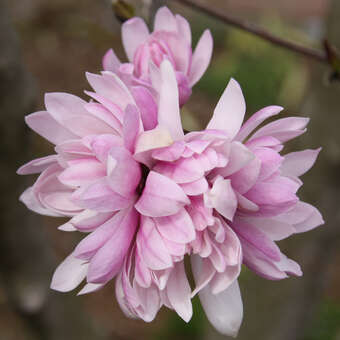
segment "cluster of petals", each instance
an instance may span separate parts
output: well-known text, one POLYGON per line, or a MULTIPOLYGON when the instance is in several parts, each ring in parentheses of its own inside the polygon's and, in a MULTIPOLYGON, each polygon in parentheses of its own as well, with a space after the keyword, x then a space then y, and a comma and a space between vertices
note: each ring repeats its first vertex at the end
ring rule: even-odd
POLYGON ((159 68, 163 60, 169 60, 175 70, 179 91, 179 99, 181 107, 188 100, 191 94, 193 85, 195 85, 205 72, 209 64, 211 58, 213 46, 213 42, 211 34, 209 30, 204 31, 193 53, 192 48, 192 39, 190 26, 187 20, 178 14, 173 15, 167 7, 162 7, 156 12, 154 23, 154 29, 151 34, 146 24, 141 18, 135 17, 125 22, 122 26, 122 41, 129 63, 122 63, 111 48, 103 57, 103 66, 104 70, 115 72, 128 84, 140 84, 152 91, 156 90, 152 87, 151 74, 150 69, 155 68, 159 68))
POLYGON ((120 64, 111 50, 104 58, 105 72, 86 75, 93 92, 85 92, 92 98, 88 102, 67 93, 50 93, 45 96, 46 111, 36 112, 26 117, 27 124, 36 132, 55 145, 55 154, 29 162, 17 171, 21 174, 41 173, 35 183, 22 194, 21 200, 29 209, 44 215, 70 217, 69 221, 61 226, 61 230, 88 233, 57 269, 53 277, 51 287, 62 292, 73 290, 85 280, 79 295, 96 291, 115 278, 117 299, 126 316, 152 321, 162 305, 174 310, 187 322, 192 316, 191 299, 198 293, 207 317, 217 330, 225 334, 236 336, 243 317, 242 300, 237 280, 243 263, 260 276, 273 280, 302 275, 299 265, 281 252, 276 242, 296 233, 304 232, 324 223, 316 208, 299 200, 296 194, 302 183, 299 177, 312 168, 320 149, 281 154, 283 144, 305 132, 308 119, 300 117, 282 118, 260 127, 267 118, 277 115, 283 108, 276 106, 266 107, 253 115, 244 123, 245 103, 241 88, 235 80, 230 80, 205 130, 184 134, 180 116, 182 84, 179 80, 184 75, 189 88, 200 77, 206 65, 198 71, 197 64, 202 54, 199 45, 191 58, 189 26, 183 17, 173 15, 168 9, 163 8, 157 13, 154 31, 150 36, 141 19, 132 19, 123 26, 123 40, 131 64, 120 64), (186 255, 190 260, 195 286, 190 285, 184 262, 186 255), (126 70, 131 68, 132 81, 127 79, 126 70), (147 62, 150 57, 157 67, 147 62))

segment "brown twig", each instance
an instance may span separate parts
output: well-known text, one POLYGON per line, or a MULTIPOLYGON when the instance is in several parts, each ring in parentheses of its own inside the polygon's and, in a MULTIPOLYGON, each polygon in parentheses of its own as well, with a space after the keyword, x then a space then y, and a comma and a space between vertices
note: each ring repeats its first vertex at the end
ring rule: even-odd
POLYGON ((275 45, 288 49, 297 53, 313 59, 320 62, 329 64, 329 61, 326 52, 321 50, 310 48, 303 46, 291 41, 283 39, 274 35, 266 30, 248 22, 231 16, 206 5, 189 0, 177 0, 178 3, 184 4, 207 14, 218 19, 223 22, 230 25, 250 33, 263 39, 275 45))

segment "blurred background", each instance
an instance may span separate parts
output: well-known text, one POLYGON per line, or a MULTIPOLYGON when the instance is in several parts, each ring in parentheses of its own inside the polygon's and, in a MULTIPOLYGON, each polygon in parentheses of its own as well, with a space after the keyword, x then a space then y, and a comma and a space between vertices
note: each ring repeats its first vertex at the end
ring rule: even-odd
MULTIPOLYGON (((18 202, 18 196, 34 179, 20 177, 15 174, 16 169, 28 160, 51 153, 52 146, 24 126, 24 115, 43 109, 44 92, 69 92, 84 97, 83 90, 90 88, 85 79, 85 71, 100 72, 102 55, 112 46, 123 61, 125 57, 121 46, 120 23, 114 16, 110 0, 0 0, 0 142, 1 158, 0 311, 0 340, 144 340, 170 339, 217 340, 226 338, 216 333, 208 323, 198 301, 194 299, 194 318, 187 325, 173 312, 163 309, 151 324, 125 318, 116 301, 112 284, 93 294, 77 297, 75 293, 62 294, 49 290, 50 279, 57 265, 70 251, 79 239, 79 235, 59 231, 55 228, 62 223, 60 219, 35 215, 18 202)), ((275 46, 249 34, 233 28, 183 5, 178 1, 126 0, 135 6, 136 12, 150 22, 157 7, 164 4, 190 20, 195 43, 206 27, 212 30, 215 46, 211 66, 195 88, 191 99, 182 111, 185 129, 190 130, 204 127, 228 80, 232 76, 240 82, 246 98, 248 115, 266 105, 277 104, 285 107, 284 115, 299 115, 312 117, 308 132, 289 145, 285 150, 324 147, 316 166, 304 178, 305 185, 300 193, 301 198, 319 207, 327 223, 318 229, 280 242, 287 255, 301 264, 305 276, 277 282, 265 281, 243 267, 240 283, 244 304, 244 319, 238 339, 243 340, 340 340, 340 171, 340 82, 329 82, 330 71, 327 66, 275 46)), ((340 48, 340 1, 336 0, 205 0, 197 1, 229 14, 255 23, 282 37, 307 45, 320 48, 322 39, 326 37, 340 48)))

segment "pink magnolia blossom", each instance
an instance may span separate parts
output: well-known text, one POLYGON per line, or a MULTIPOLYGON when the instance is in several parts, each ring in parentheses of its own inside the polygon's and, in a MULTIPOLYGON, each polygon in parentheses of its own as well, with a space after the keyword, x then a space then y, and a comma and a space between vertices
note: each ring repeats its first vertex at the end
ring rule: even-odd
POLYGON ((307 231, 323 223, 322 217, 316 208, 299 201, 296 192, 303 182, 298 178, 313 165, 319 150, 307 150, 282 156, 283 143, 303 133, 308 121, 304 118, 294 117, 281 119, 257 129, 265 119, 278 113, 282 109, 274 106, 262 109, 242 125, 245 112, 245 102, 240 88, 235 80, 231 80, 216 107, 213 116, 205 130, 184 135, 180 117, 178 82, 172 62, 165 59, 157 69, 152 70, 151 84, 157 96, 142 86, 127 86, 113 73, 105 72, 101 75, 88 75, 88 79, 95 92, 87 92, 96 102, 87 102, 69 94, 47 94, 45 101, 47 111, 31 114, 26 121, 31 128, 56 145, 54 155, 32 161, 19 169, 19 174, 41 173, 34 185, 23 193, 21 200, 32 210, 42 214, 72 217, 60 229, 68 231, 78 230, 89 233, 60 265, 53 276, 51 288, 65 292, 74 289, 85 279, 85 284, 78 294, 89 293, 101 288, 109 281, 116 277, 116 297, 126 316, 141 318, 148 322, 154 319, 158 311, 163 305, 176 311, 186 322, 192 317, 191 298, 198 293, 207 317, 220 333, 236 336, 244 313, 237 279, 243 263, 260 275, 270 279, 281 279, 291 275, 302 275, 299 266, 282 254, 275 242, 296 233, 307 231), (184 267, 184 255, 190 255, 195 284, 194 290, 190 287, 184 267))
POLYGON ((192 49, 192 39, 190 26, 186 19, 177 14, 175 17, 167 7, 161 7, 156 14, 154 24, 154 30, 151 34, 145 23, 141 18, 135 17, 129 20, 122 25, 122 40, 129 63, 121 63, 111 48, 103 58, 103 66, 104 70, 108 70, 119 74, 126 82, 131 82, 147 86, 151 86, 151 76, 150 68, 159 67, 164 59, 169 60, 175 69, 179 90, 179 100, 181 106, 189 99, 193 85, 197 83, 207 69, 211 58, 213 45, 212 37, 209 30, 204 31, 193 54, 192 49))

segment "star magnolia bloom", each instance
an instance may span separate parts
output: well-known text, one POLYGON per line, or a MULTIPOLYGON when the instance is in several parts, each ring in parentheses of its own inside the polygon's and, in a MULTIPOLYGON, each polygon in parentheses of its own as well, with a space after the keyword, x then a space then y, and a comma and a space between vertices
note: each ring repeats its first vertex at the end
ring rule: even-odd
POLYGON ((122 25, 122 40, 129 63, 121 63, 111 48, 103 58, 103 66, 104 70, 108 70, 119 74, 126 82, 131 82, 147 86, 151 86, 150 68, 154 67, 158 68, 164 59, 169 60, 175 69, 179 90, 179 100, 181 106, 189 99, 193 85, 197 83, 207 69, 212 55, 213 41, 210 31, 206 30, 201 37, 193 54, 192 52, 191 43, 191 31, 190 26, 186 19, 177 14, 175 17, 167 7, 161 7, 156 14, 154 24, 154 31, 150 33, 144 21, 140 18, 136 17, 129 20, 122 25))
POLYGON ((302 183, 298 177, 308 170, 315 161, 318 151, 308 150, 283 156, 279 154, 284 142, 304 132, 307 121, 302 118, 285 118, 269 124, 253 132, 265 119, 279 112, 281 108, 268 107, 255 114, 241 127, 245 111, 245 104, 240 87, 234 80, 230 81, 215 110, 206 130, 185 135, 181 125, 176 74, 170 61, 165 60, 152 76, 152 85, 158 95, 155 102, 149 91, 139 87, 127 88, 114 73, 104 72, 101 76, 89 75, 88 80, 96 92, 90 94, 97 102, 87 103, 76 97, 64 94, 49 94, 45 100, 47 111, 28 116, 27 123, 37 132, 55 144, 57 154, 33 161, 18 170, 20 174, 42 172, 35 184, 22 195, 21 199, 30 209, 43 214, 73 217, 60 229, 90 232, 56 270, 50 287, 60 291, 68 291, 76 288, 85 278, 87 283, 78 294, 94 292, 116 276, 116 294, 119 304, 126 315, 152 321, 162 305, 175 310, 185 321, 189 321, 192 314, 191 298, 198 293, 208 318, 219 332, 236 336, 241 323, 243 312, 241 296, 237 281, 242 262, 261 275, 271 279, 283 279, 287 274, 300 275, 299 265, 284 256, 274 242, 295 233, 311 229, 324 222, 316 208, 299 201, 295 193, 302 183), (192 292, 186 275, 183 261, 185 255, 190 255, 196 286, 192 292))

